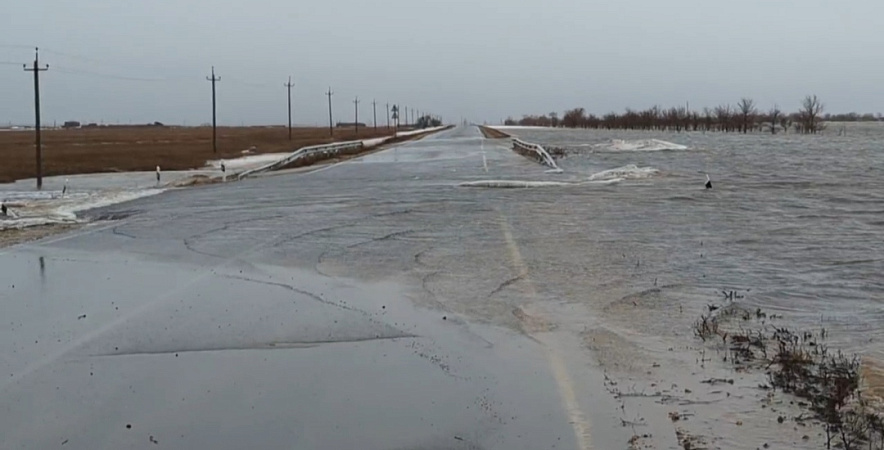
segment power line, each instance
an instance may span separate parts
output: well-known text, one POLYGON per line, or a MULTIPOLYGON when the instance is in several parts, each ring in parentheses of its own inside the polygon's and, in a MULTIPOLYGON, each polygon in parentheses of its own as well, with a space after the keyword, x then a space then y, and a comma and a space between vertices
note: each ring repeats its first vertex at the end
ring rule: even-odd
POLYGON ((249 87, 258 88, 274 88, 276 86, 263 83, 252 83, 244 81, 235 78, 227 77, 226 81, 245 86, 249 87))
MULTIPOLYGON (((54 54, 60 57, 92 64, 113 65, 117 67, 124 67, 134 69, 141 71, 153 71, 160 70, 159 66, 151 66, 139 64, 133 64, 128 62, 124 63, 120 63, 119 61, 112 61, 99 59, 76 54, 49 49, 44 48, 44 52, 54 54)), ((178 76, 176 77, 170 77, 177 79, 192 79, 192 76, 178 76)))
POLYGON ((44 52, 60 56, 74 59, 78 59, 85 62, 101 64, 107 64, 107 62, 90 57, 58 51, 48 48, 44 48, 44 52))
POLYGON ((28 45, 7 44, 0 44, 0 48, 24 49, 31 49, 35 47, 28 45))
POLYGON ((77 75, 86 75, 99 78, 120 80, 125 81, 159 82, 167 82, 176 81, 178 80, 163 78, 151 78, 127 76, 103 73, 79 69, 61 68, 54 67, 54 70, 63 73, 77 75))

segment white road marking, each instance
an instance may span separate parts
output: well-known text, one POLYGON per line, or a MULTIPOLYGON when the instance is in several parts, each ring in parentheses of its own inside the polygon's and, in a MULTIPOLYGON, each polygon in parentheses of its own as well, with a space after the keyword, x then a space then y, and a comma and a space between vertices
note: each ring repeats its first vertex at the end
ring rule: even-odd
MULTIPOLYGON (((563 407, 567 414, 575 435, 579 450, 591 450, 590 422, 579 406, 573 383, 563 358, 558 351, 556 346, 551 343, 552 337, 542 332, 533 332, 529 329, 524 330, 538 342, 540 342, 545 351, 552 374, 557 384, 563 407)), ((522 257, 506 219, 501 215, 501 227, 510 255, 512 262, 528 291, 529 296, 536 300, 538 296, 536 289, 528 276, 528 269, 522 257)))

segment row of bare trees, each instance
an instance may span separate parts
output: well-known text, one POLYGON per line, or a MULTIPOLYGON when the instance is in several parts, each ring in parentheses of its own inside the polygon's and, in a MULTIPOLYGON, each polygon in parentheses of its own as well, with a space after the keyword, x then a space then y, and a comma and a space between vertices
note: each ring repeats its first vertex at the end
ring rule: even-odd
POLYGON ((692 110, 687 106, 675 107, 667 109, 656 106, 643 110, 626 109, 624 113, 610 113, 600 116, 593 114, 587 114, 584 108, 576 108, 566 111, 561 118, 555 112, 539 116, 524 116, 521 120, 507 119, 504 124, 515 125, 578 128, 683 131, 710 131, 747 133, 761 131, 773 133, 793 131, 801 133, 812 134, 822 131, 824 118, 822 114, 824 106, 815 94, 803 100, 799 111, 792 113, 785 113, 776 105, 766 112, 760 112, 754 101, 749 98, 743 98, 735 105, 726 104, 711 108, 704 108, 700 111, 692 110))

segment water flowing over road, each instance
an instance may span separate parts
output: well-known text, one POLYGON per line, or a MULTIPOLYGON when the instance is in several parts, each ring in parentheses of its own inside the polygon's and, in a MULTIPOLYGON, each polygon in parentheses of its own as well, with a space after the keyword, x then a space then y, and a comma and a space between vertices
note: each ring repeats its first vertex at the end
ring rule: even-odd
MULTIPOLYGON (((529 259, 514 257, 521 234, 515 222, 512 192, 458 188, 460 182, 488 178, 482 159, 495 175, 542 174, 542 167, 482 139, 476 128, 459 128, 358 159, 305 174, 266 176, 237 183, 178 190, 86 213, 86 217, 105 218, 72 234, 9 248, 1 252, 4 321, 0 352, 4 377, 0 382, 0 448, 113 448, 158 445, 168 448, 450 448, 589 448, 592 418, 609 428, 618 423, 612 400, 586 385, 603 381, 582 359, 569 361, 542 313, 542 294, 534 289, 529 259), (585 407, 604 404, 608 413, 588 415, 585 407)), ((610 442, 626 442, 626 431, 610 436, 610 442)), ((542 238, 526 232, 525 239, 542 238)))
MULTIPOLYGON (((792 239, 796 230, 777 229, 775 217, 804 213, 779 210, 781 203, 760 192, 767 176, 726 171, 725 158, 756 160, 685 141, 669 147, 657 136, 588 136, 559 131, 519 130, 521 139, 578 150, 559 161, 560 175, 511 151, 506 140, 483 139, 476 128, 463 126, 349 161, 294 174, 271 174, 234 183, 174 191, 84 213, 97 221, 73 233, 0 251, 4 327, 0 331, 0 448, 109 448, 159 446, 169 448, 558 449, 676 447, 686 441, 725 448, 755 448, 771 441, 789 445, 816 431, 777 428, 775 408, 760 410, 758 400, 766 396, 752 373, 735 376, 702 351, 689 329, 695 317, 725 289, 738 290, 750 306, 777 307, 783 293, 770 288, 778 277, 795 285, 791 272, 765 266, 789 255, 771 248, 771 241, 792 239), (716 189, 703 190, 704 172, 711 172, 716 189), (723 386, 705 380, 736 377, 723 386)), ((830 265, 841 271, 881 266, 874 258, 832 255, 830 265)), ((821 201, 807 185, 797 209, 821 201)), ((838 203, 846 208, 881 200, 850 198, 838 203)), ((856 290, 881 288, 879 277, 856 290)), ((798 322, 820 315, 809 308, 798 322)), ((876 225, 851 222, 863 232, 876 225)), ((831 294, 851 287, 832 285, 831 294)), ((872 305, 859 298, 852 306, 872 305)))

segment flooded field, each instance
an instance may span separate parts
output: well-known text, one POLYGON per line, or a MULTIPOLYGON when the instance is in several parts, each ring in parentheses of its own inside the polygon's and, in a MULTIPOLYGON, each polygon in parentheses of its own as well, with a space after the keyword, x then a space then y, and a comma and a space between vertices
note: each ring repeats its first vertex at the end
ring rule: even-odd
POLYGON ((693 432, 715 438, 711 448, 754 448, 768 442, 804 448, 820 448, 820 430, 790 421, 802 415, 786 397, 779 406, 788 427, 763 418, 761 402, 767 395, 756 387, 767 382, 763 367, 754 374, 738 373, 731 389, 688 387, 692 378, 716 379, 712 367, 719 367, 722 380, 736 377, 720 344, 701 343, 694 333, 696 318, 719 308, 732 307, 752 312, 751 321, 734 323, 734 328, 783 327, 799 330, 826 330, 826 346, 863 356, 867 382, 875 389, 880 378, 875 371, 884 357, 884 304, 884 257, 884 127, 877 124, 845 125, 846 136, 831 132, 817 136, 753 134, 623 132, 587 130, 511 129, 507 132, 564 154, 557 160, 564 173, 555 178, 575 187, 547 188, 521 197, 549 199, 551 190, 559 189, 558 198, 542 208, 533 205, 534 222, 530 227, 548 230, 542 238, 548 247, 537 258, 546 262, 544 289, 596 312, 589 317, 559 316, 557 321, 586 327, 585 340, 605 369, 629 379, 632 406, 638 415, 660 401, 644 397, 664 386, 679 384, 695 418, 693 432), (601 178, 612 183, 600 186, 590 183, 601 178), (714 189, 703 188, 708 173, 714 189), (767 317, 755 320, 758 309, 767 317))
MULTIPOLYGON (((566 150, 568 155, 558 161, 567 180, 596 179, 602 172, 619 169, 630 187, 599 192, 590 206, 598 215, 587 232, 616 239, 633 247, 645 249, 648 258, 664 258, 654 271, 660 285, 677 280, 679 287, 665 290, 666 295, 682 297, 723 290, 740 290, 747 305, 785 314, 797 324, 830 327, 833 338, 850 350, 884 359, 881 328, 884 257, 884 127, 874 124, 848 126, 847 136, 753 135, 526 129, 512 131, 523 139, 566 150), (714 188, 707 192, 704 187, 706 173, 710 175, 714 188)), ((597 255, 600 259, 623 257, 619 255, 597 255)))

